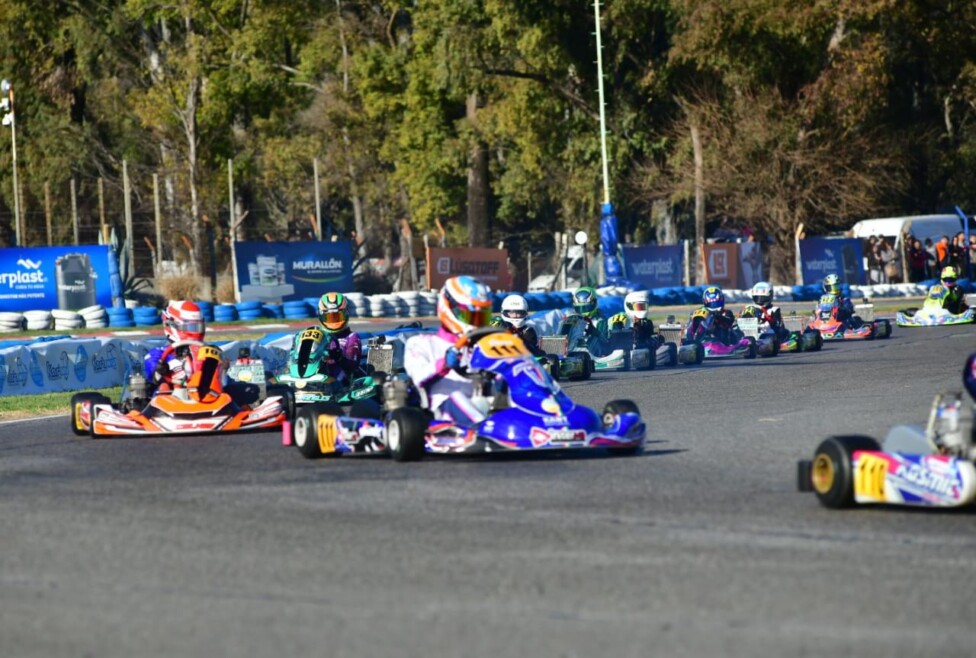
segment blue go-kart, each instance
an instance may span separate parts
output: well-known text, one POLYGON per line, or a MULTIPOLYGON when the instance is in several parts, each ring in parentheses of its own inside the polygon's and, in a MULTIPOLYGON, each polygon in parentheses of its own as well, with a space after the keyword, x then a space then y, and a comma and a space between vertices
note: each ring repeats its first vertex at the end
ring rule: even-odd
POLYGON ((533 357, 520 338, 498 328, 491 327, 476 330, 458 340, 458 347, 472 345, 467 371, 476 391, 472 401, 486 413, 485 419, 467 428, 432 416, 426 407, 423 393, 402 377, 389 380, 384 384, 382 406, 370 400, 356 402, 347 414, 336 404, 320 403, 303 406, 298 412, 291 429, 293 443, 306 458, 353 453, 389 452, 396 461, 416 461, 428 454, 463 454, 523 451, 602 449, 619 454, 638 454, 645 444, 646 426, 635 403, 628 400, 615 400, 607 403, 601 413, 573 402, 533 357))

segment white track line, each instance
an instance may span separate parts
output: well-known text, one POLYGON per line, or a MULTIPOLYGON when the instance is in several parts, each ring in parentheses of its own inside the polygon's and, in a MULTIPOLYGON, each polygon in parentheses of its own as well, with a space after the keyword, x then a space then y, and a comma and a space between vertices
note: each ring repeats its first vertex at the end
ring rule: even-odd
POLYGON ((62 414, 58 414, 39 417, 34 417, 1 421, 0 420, 0 425, 6 425, 18 423, 23 423, 44 420, 69 416, 69 413, 64 413, 62 414))

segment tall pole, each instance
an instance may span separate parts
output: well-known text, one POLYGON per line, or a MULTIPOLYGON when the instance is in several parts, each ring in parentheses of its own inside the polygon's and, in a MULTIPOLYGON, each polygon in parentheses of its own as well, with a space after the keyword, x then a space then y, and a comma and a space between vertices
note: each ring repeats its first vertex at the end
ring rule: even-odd
POLYGON ((100 230, 102 237, 102 244, 109 245, 109 232, 106 220, 104 198, 104 185, 103 178, 99 176, 97 184, 99 211, 100 225, 100 230))
POLYGON ((128 245, 128 272, 129 276, 134 276, 135 270, 135 259, 134 255, 135 245, 135 241, 131 203, 130 192, 130 183, 127 168, 127 161, 123 159, 123 172, 124 204, 125 220, 128 245))
POLYGON ((3 80, 0 84, 0 92, 6 93, 9 107, 3 109, 9 109, 8 114, 3 118, 3 123, 11 125, 12 137, 13 183, 14 209, 15 237, 16 246, 22 246, 20 204, 19 202, 20 192, 18 177, 16 135, 16 123, 14 101, 14 90, 11 84, 8 80, 3 80))
MULTIPOLYGON (((159 180, 158 173, 154 173, 152 177, 153 181, 154 215, 154 219, 156 235, 156 240, 157 268, 163 257, 163 248, 161 222, 161 215, 158 184, 159 180)), ((158 272, 154 271, 154 274, 158 276, 158 272)))
POLYGON ((594 6, 596 29, 595 33, 597 57, 599 113, 603 180, 604 204, 610 204, 610 196, 606 132, 605 105, 603 74, 601 25, 599 0, 594 0, 594 6))
POLYGON ((77 197, 76 182, 73 177, 70 181, 70 188, 73 229, 73 243, 76 247, 80 243, 79 228, 79 222, 77 204, 77 197))
POLYGON ((321 213, 320 192, 319 165, 317 157, 313 159, 314 187, 315 213, 316 221, 317 240, 322 240, 324 231, 323 230, 321 213))
POLYGON ((45 181, 44 186, 45 208, 45 214, 47 234, 47 246, 53 246, 53 224, 50 186, 49 182, 45 181))
POLYGON ((234 290, 235 300, 240 303, 240 287, 238 283, 238 266, 235 246, 238 236, 238 219, 235 212, 236 202, 234 190, 233 167, 233 159, 228 159, 228 202, 229 214, 230 244, 233 284, 234 290))

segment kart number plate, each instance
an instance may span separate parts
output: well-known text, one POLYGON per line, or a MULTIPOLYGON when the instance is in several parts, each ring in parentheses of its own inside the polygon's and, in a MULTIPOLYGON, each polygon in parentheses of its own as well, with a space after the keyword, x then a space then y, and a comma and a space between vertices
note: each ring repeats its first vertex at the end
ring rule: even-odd
POLYGON ((856 470, 854 480, 854 492, 858 500, 885 501, 884 487, 888 465, 888 460, 879 457, 863 451, 858 454, 856 470))
POLYGON ((320 415, 317 420, 317 431, 320 449, 322 453, 327 454, 335 452, 337 433, 337 416, 320 415))

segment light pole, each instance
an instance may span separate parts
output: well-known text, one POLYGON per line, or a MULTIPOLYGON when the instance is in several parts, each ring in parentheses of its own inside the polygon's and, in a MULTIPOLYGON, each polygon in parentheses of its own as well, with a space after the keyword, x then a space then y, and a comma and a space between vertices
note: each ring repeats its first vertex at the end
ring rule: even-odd
POLYGON ((14 91, 10 82, 4 78, 0 84, 0 93, 4 94, 0 102, 0 106, 6 113, 2 120, 2 125, 10 125, 12 132, 13 185, 14 205, 15 241, 16 246, 21 246, 21 230, 18 175, 17 166, 16 127, 14 100, 14 91))
POLYGON ((579 230, 574 237, 574 241, 582 248, 584 271, 584 281, 583 285, 590 286, 588 265, 586 252, 586 248, 585 246, 588 240, 588 235, 585 231, 579 230))

